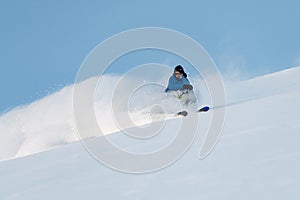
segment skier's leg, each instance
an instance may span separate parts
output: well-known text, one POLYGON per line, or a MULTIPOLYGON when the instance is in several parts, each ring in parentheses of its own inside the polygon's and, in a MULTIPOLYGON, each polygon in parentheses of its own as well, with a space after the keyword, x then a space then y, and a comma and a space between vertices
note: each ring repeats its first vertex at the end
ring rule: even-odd
POLYGON ((187 110, 192 111, 198 110, 197 109, 197 100, 193 91, 189 91, 186 95, 186 104, 187 110))

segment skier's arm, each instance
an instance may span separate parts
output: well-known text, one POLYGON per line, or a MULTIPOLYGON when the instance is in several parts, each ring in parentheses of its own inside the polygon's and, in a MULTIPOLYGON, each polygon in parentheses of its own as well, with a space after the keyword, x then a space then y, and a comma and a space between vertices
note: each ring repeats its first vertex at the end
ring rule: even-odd
POLYGON ((165 92, 169 92, 170 90, 171 80, 171 76, 169 79, 167 89, 166 87, 165 92))
MULTIPOLYGON (((184 78, 183 81, 183 85, 191 85, 192 86, 189 81, 187 78, 184 78)), ((192 87, 192 88, 193 88, 194 87, 192 87)))
POLYGON ((190 83, 188 79, 187 78, 183 78, 183 84, 190 85, 190 83))

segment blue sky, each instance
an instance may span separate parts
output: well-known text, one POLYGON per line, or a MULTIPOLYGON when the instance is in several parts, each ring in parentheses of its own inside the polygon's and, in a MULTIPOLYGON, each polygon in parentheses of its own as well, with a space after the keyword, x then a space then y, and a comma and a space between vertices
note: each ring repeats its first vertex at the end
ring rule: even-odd
POLYGON ((238 70, 241 76, 252 77, 300 65, 300 28, 299 24, 300 14, 300 5, 299 1, 187 1, 156 0, 146 1, 137 0, 119 1, 114 0, 108 1, 85 1, 81 0, 43 1, 34 0, 20 1, 13 0, 0 2, 1 43, 0 50, 1 60, 0 87, 1 91, 0 112, 4 112, 18 105, 31 102, 63 87, 73 82, 77 71, 84 58, 99 43, 112 35, 128 29, 149 26, 171 28, 186 34, 198 41, 209 53, 223 73, 231 73, 238 70))

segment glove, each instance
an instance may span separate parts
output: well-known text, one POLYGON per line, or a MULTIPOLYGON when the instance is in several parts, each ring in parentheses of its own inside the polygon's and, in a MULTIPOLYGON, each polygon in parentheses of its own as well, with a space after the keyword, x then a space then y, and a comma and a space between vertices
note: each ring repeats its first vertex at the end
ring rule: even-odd
POLYGON ((189 84, 184 84, 183 87, 184 90, 193 90, 193 86, 189 84))

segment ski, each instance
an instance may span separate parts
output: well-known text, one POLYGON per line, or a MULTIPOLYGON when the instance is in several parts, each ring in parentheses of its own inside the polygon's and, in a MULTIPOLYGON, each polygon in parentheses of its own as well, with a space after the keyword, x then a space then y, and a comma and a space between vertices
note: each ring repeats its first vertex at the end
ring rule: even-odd
POLYGON ((184 117, 188 115, 188 112, 186 111, 181 111, 176 114, 177 115, 184 116, 184 117))
POLYGON ((207 112, 210 108, 207 106, 205 106, 201 108, 196 112, 207 112))

